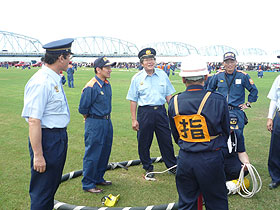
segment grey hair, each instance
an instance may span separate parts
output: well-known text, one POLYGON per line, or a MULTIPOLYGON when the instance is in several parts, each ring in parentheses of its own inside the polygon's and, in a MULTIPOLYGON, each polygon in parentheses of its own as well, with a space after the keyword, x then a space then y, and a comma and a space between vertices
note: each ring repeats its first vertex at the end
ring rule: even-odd
POLYGON ((194 76, 192 77, 186 77, 184 78, 188 81, 193 81, 204 80, 204 76, 194 76))

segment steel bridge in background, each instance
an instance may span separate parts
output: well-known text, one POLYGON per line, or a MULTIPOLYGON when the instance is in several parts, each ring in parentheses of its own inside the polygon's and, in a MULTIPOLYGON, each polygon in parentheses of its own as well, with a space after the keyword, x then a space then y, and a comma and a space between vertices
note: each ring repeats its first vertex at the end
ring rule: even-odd
POLYGON ((109 57, 136 57, 138 53, 139 50, 135 44, 122 40, 116 38, 99 36, 90 36, 88 37, 77 37, 73 43, 72 47, 72 51, 76 57, 95 57, 104 56, 102 55, 109 57))
POLYGON ((151 47, 155 49, 157 53, 157 56, 162 56, 166 57, 173 56, 171 57, 181 56, 198 55, 200 54, 198 50, 193 46, 185 43, 179 42, 158 42, 154 43, 148 44, 142 47, 151 47))
POLYGON ((41 42, 37 39, 23 35, 5 31, 0 31, 0 56, 5 57, 26 57, 39 56, 43 55, 43 51, 41 42))
MULTIPOLYGON (((90 36, 86 37, 77 37, 73 43, 72 50, 74 53, 74 57, 97 57, 101 56, 114 57, 137 57, 138 53, 140 49, 135 44, 119 39, 110 37, 98 36, 90 36)), ((144 47, 151 47, 155 48, 159 57, 178 57, 191 55, 214 56, 222 56, 225 52, 230 51, 234 52, 240 56, 251 56, 255 55, 259 56, 272 55, 280 55, 280 49, 269 53, 264 50, 257 48, 250 48, 236 49, 232 47, 224 45, 216 45, 203 47, 199 49, 192 45, 180 42, 158 42, 145 45, 144 47)), ((0 57, 42 57, 44 54, 44 50, 42 47, 42 43, 37 39, 27 36, 5 31, 0 31, 0 57)))

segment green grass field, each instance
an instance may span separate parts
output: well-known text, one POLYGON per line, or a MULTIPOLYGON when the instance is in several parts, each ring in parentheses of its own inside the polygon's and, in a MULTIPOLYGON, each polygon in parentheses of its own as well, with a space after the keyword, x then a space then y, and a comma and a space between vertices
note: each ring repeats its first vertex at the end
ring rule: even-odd
MULTIPOLYGON (((30 208, 30 200, 28 192, 30 177, 30 161, 28 149, 28 125, 21 116, 23 101, 24 86, 30 77, 35 73, 36 69, 24 70, 11 68, 7 70, 0 67, 0 176, 0 209, 7 210, 26 210, 30 208)), ((146 181, 142 178, 143 170, 141 165, 130 167, 128 171, 120 169, 105 172, 105 178, 112 181, 114 185, 104 188, 104 194, 94 195, 83 192, 81 184, 81 177, 69 180, 61 184, 56 195, 55 199, 70 204, 82 206, 96 206, 101 207, 101 198, 110 193, 114 195, 120 194, 120 199, 116 207, 158 205, 178 201, 178 195, 176 189, 174 176, 167 174, 157 175, 157 181, 153 182, 146 181)), ((246 112, 250 122, 244 129, 246 148, 251 162, 257 169, 263 181, 263 186, 260 192, 250 199, 245 199, 237 195, 229 196, 229 209, 243 210, 247 209, 262 210, 271 210, 280 209, 279 189, 269 190, 268 186, 270 179, 267 168, 267 163, 270 140, 270 134, 266 129, 266 120, 269 103, 267 95, 274 79, 279 74, 264 72, 264 79, 257 78, 257 72, 249 72, 259 90, 259 99, 246 112)), ((131 78, 137 71, 136 70, 128 71, 113 70, 110 81, 112 86, 113 95, 112 108, 112 119, 114 130, 114 138, 110 162, 118 162, 138 159, 136 132, 132 130, 131 123, 129 102, 125 99, 129 86, 131 78)), ((94 75, 93 69, 79 69, 74 75, 74 81, 75 89, 69 89, 66 83, 64 87, 69 104, 71 115, 71 121, 68 127, 69 145, 67 159, 64 170, 64 174, 81 169, 84 151, 83 137, 84 133, 84 124, 82 116, 77 112, 82 88, 94 75)), ((182 92, 185 88, 178 74, 169 76, 177 92, 182 92)), ((151 157, 161 156, 155 139, 151 149, 151 157)), ((163 163, 155 163, 155 171, 162 171, 166 169, 163 163)), ((178 154, 178 146, 174 144, 176 155, 178 154)))

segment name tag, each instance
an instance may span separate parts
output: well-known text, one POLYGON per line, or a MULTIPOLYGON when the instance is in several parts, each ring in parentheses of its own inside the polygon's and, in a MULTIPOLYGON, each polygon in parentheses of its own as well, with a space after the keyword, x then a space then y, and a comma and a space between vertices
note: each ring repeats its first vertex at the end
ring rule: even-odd
POLYGON ((188 142, 210 142, 210 137, 207 126, 204 116, 196 114, 192 115, 178 115, 174 117, 175 124, 181 140, 188 142))
POLYGON ((235 84, 241 84, 241 79, 236 79, 235 82, 235 84))

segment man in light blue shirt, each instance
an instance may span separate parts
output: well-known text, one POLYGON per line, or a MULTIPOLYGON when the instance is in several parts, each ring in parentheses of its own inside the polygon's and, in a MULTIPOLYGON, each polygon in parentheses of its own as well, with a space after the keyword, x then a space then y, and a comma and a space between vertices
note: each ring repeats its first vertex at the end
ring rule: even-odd
POLYGON ((25 86, 24 97, 24 105, 21 117, 25 118, 29 125, 29 149, 31 161, 31 178, 29 192, 31 199, 31 210, 52 210, 54 205, 54 196, 60 183, 63 169, 65 163, 68 144, 68 140, 66 128, 70 120, 70 115, 67 100, 61 82, 60 71, 66 71, 71 57, 71 46, 74 39, 64 39, 48 43, 42 47, 47 50, 44 59, 45 64, 42 68, 34 74, 25 86))
MULTIPOLYGON (((164 104, 169 101, 175 91, 166 73, 162 70, 155 68, 155 59, 156 51, 152 48, 145 48, 139 52, 138 56, 140 60, 140 64, 143 66, 143 70, 134 75, 131 81, 131 84, 126 98, 130 101, 132 124, 133 130, 137 131, 138 147, 138 151, 143 167, 146 171, 148 173, 153 171, 152 161, 150 157, 150 148, 152 143, 154 132, 155 132, 158 142, 161 154, 167 168, 169 168, 176 165, 176 157, 175 159, 168 118, 164 104), (137 119, 136 116, 136 109, 137 111, 137 119), (137 103, 138 105, 138 111, 137 108, 137 103)), ((147 179, 154 180, 154 174, 152 172, 146 176, 147 179)), ((175 170, 169 171, 175 174, 175 170)))

